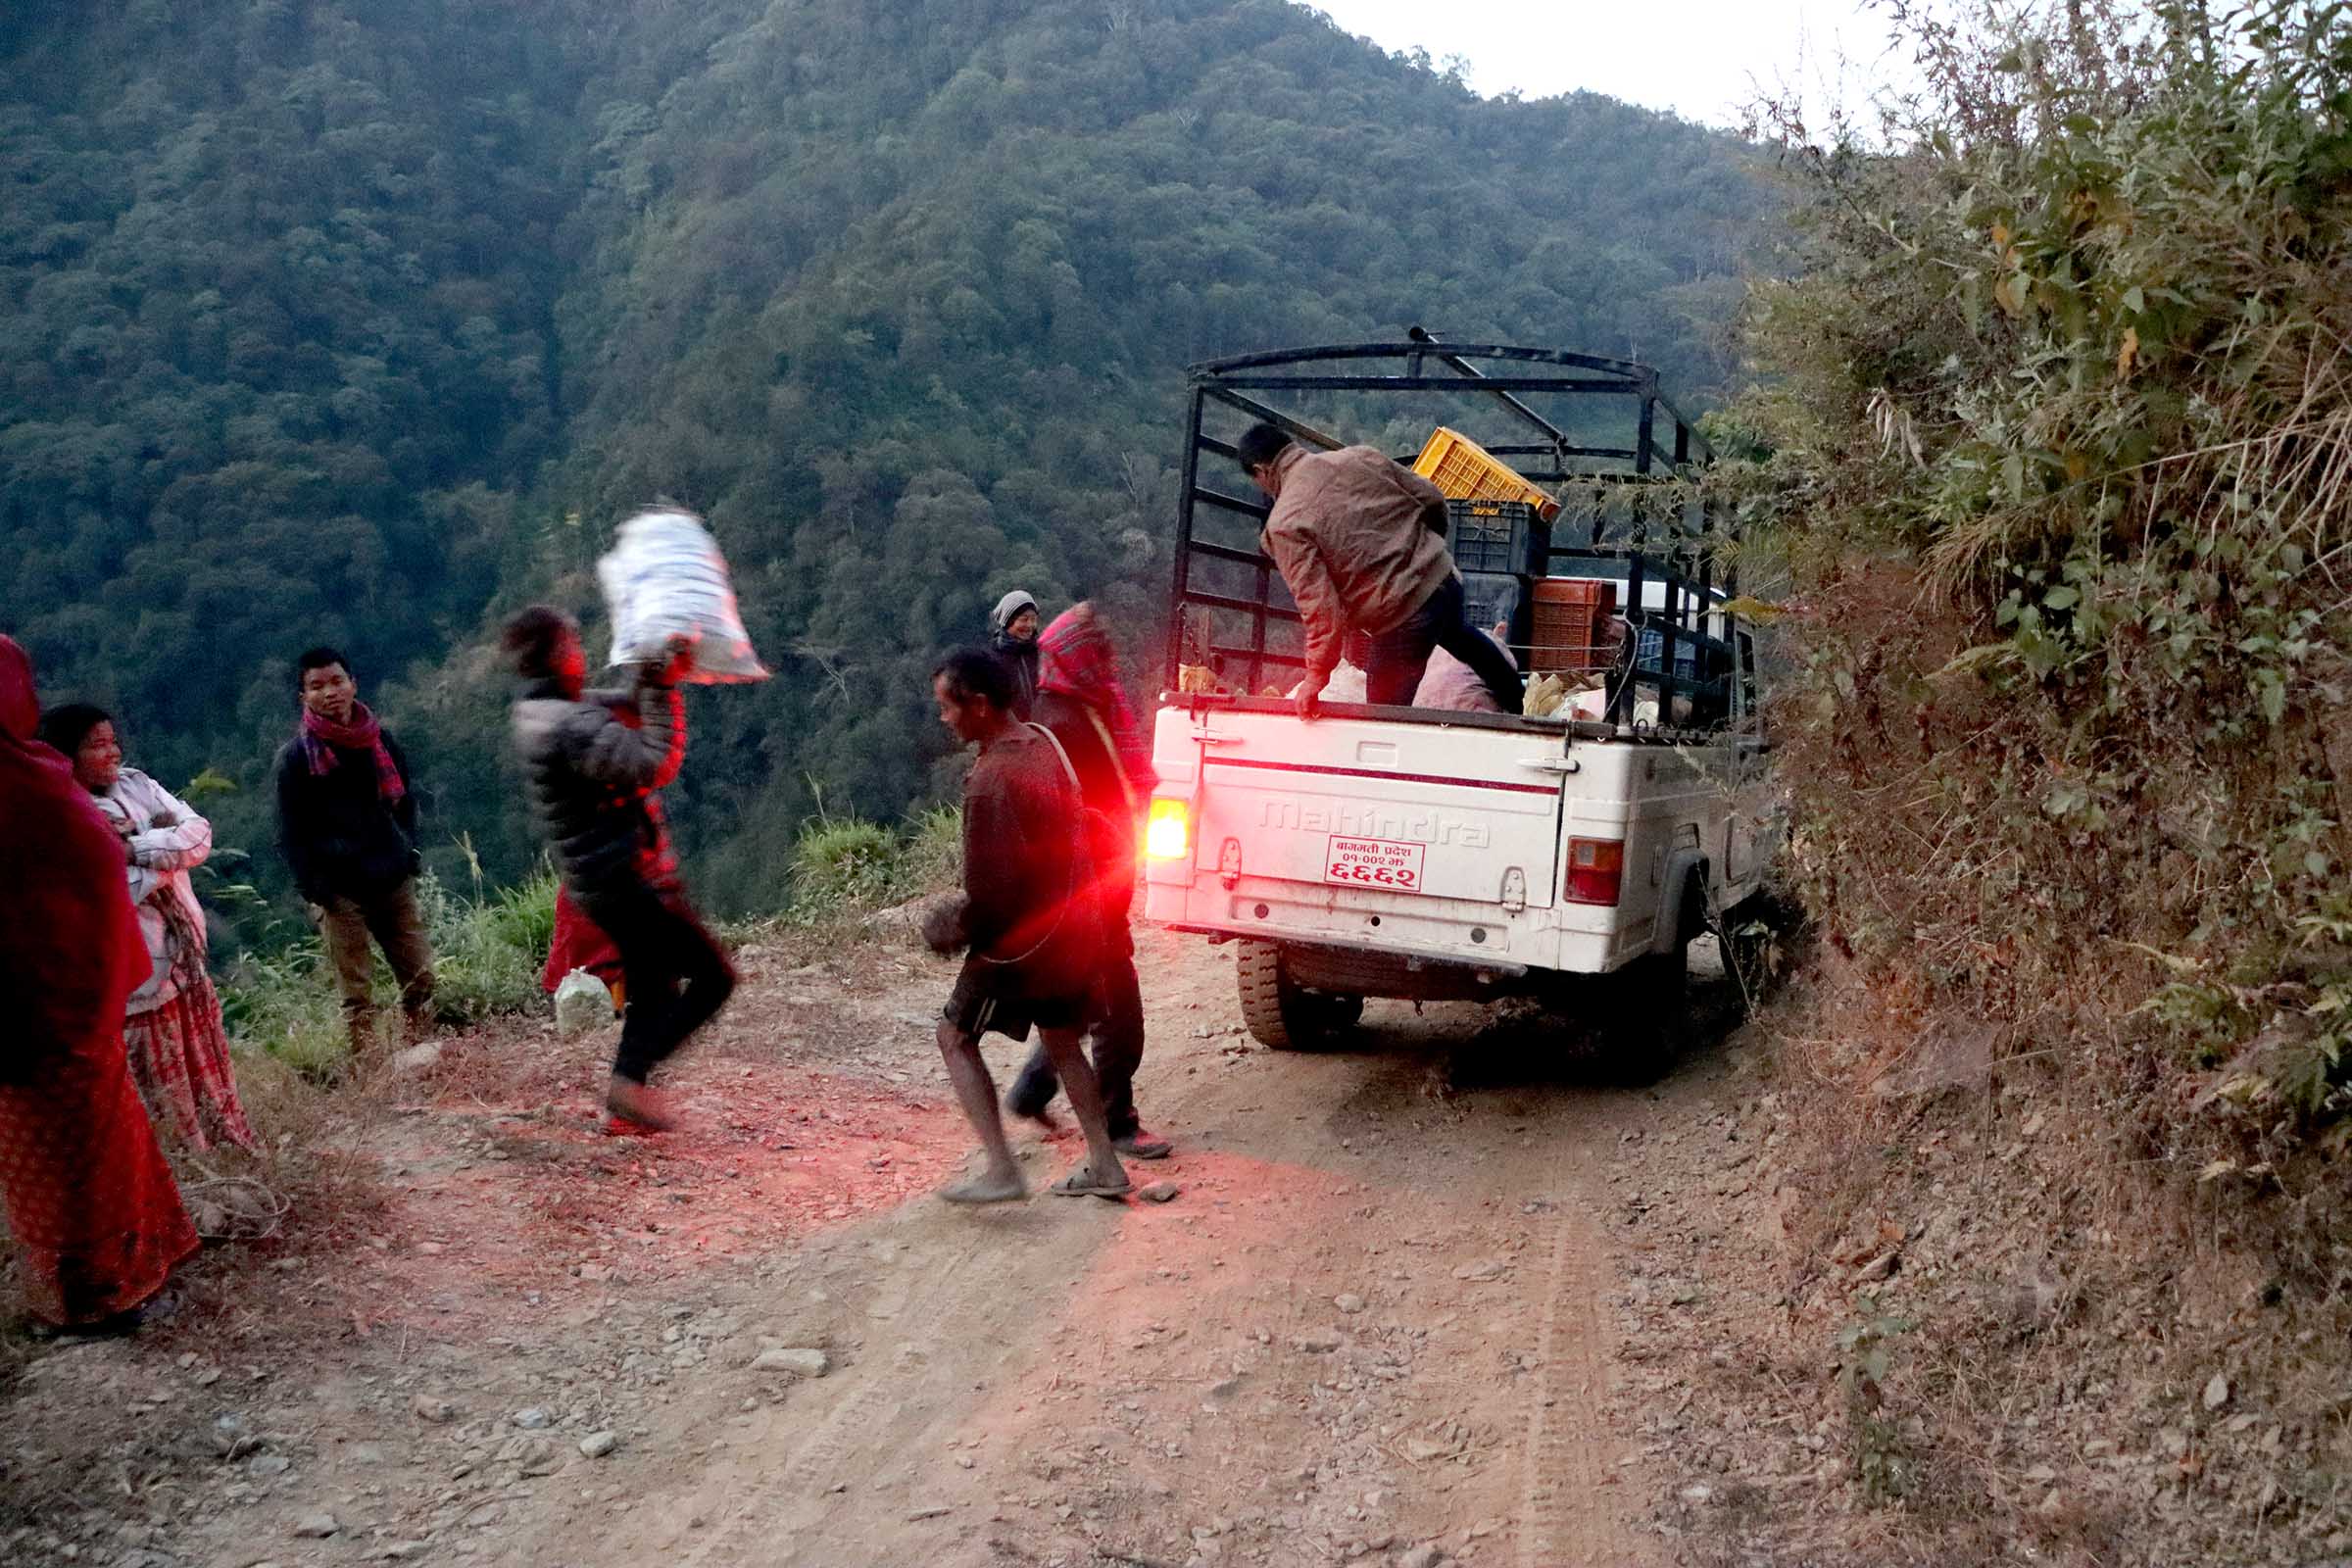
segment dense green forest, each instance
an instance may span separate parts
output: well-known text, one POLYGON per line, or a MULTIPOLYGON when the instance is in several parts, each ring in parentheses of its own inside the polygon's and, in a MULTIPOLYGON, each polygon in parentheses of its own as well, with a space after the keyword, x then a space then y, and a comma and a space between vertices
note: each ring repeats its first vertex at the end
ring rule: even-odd
POLYGON ((1733 138, 1597 97, 1494 101, 1280 0, 715 0, 484 7, 444 0, 138 0, 118 9, 17 5, 0 38, 0 622, 33 648, 51 698, 90 697, 120 711, 135 761, 176 786, 208 767, 240 787, 209 798, 225 842, 266 845, 262 770, 291 721, 289 656, 318 640, 341 644, 420 765, 436 865, 511 879, 538 851, 510 774, 488 627, 511 606, 545 595, 595 615, 592 562, 626 510, 661 494, 705 510, 734 564, 748 622, 777 680, 695 697, 695 746, 676 813, 715 903, 774 906, 792 832, 815 806, 890 818, 945 782, 922 672, 1007 587, 1106 601, 1144 653, 1165 571, 1184 364, 1226 352, 1396 333, 1418 320, 1458 338, 1541 341, 1654 363, 1686 406, 1710 402, 1730 379, 1726 329, 1773 200, 1733 138))

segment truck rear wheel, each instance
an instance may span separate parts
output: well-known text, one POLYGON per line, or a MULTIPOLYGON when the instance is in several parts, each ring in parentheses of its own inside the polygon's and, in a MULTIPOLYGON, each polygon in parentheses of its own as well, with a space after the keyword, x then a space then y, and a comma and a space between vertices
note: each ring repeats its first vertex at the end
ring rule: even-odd
POLYGON ((1239 956, 1237 974, 1243 1018, 1251 1035, 1269 1050, 1286 1051, 1324 1049, 1338 1043, 1354 1027, 1361 1014, 1363 998, 1310 990, 1298 984, 1289 976, 1280 944, 1245 941, 1239 956))
POLYGON ((1688 893, 1679 915, 1676 940, 1665 952, 1648 955, 1626 965, 1611 981, 1616 989, 1612 1036, 1628 1081, 1646 1085, 1666 1076, 1690 1032, 1689 972, 1689 943, 1705 930, 1703 902, 1688 893))

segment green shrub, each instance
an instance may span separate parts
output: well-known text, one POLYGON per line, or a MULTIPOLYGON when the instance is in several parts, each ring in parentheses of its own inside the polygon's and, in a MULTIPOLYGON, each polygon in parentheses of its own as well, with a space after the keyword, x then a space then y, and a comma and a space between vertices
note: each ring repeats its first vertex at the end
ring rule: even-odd
POLYGON ((802 917, 816 918, 882 906, 894 886, 900 850, 892 835, 879 825, 854 818, 818 817, 803 828, 795 847, 792 891, 793 911, 802 917))
POLYGON ((962 819, 959 808, 944 807, 926 810, 913 819, 901 862, 900 881, 906 897, 950 890, 960 886, 962 866, 962 819))
POLYGON ((2294 0, 2220 10, 2164 3, 1998 9, 1923 46, 1933 89, 1891 150, 1784 115, 1784 163, 1800 184, 1798 272, 1755 288, 1747 343, 1769 378, 1737 414, 1764 460, 1724 468, 1749 517, 1778 518, 1811 664, 1781 727, 1805 896, 1835 945, 1860 958, 1896 1013, 1947 1007, 2115 1056, 2079 1076, 2142 1096, 2136 1111, 2159 1121, 2196 1103, 2250 1106, 2255 1130, 2301 1134, 2352 1111, 2352 1053, 2339 1008, 2352 990, 2352 748, 2341 720, 2352 637, 2339 571, 2352 451, 2352 38, 2340 6, 2294 0), (2215 1102, 2166 1077, 2227 1061, 2248 1093, 2215 1102))
POLYGON ((790 917, 799 923, 814 923, 882 907, 956 885, 960 876, 961 815, 955 808, 937 808, 916 816, 903 834, 861 819, 821 814, 804 825, 795 847, 790 917))
MULTIPOLYGON (((434 948, 437 1006, 443 1018, 468 1024, 491 1015, 531 1010, 541 1004, 540 976, 552 940, 557 878, 544 870, 524 884, 470 901, 454 896, 431 875, 418 879, 417 895, 434 948)), ((390 980, 379 955, 377 969, 379 989, 390 980)))
MULTIPOLYGON (((467 1024, 495 1014, 530 1011, 542 1004, 538 978, 552 940, 557 880, 544 870, 523 885, 471 900, 456 896, 429 874, 418 879, 416 892, 433 949, 437 1007, 445 1020, 467 1024)), ((333 1076, 350 1055, 339 1000, 325 965, 322 939, 313 930, 291 935, 290 922, 278 921, 270 934, 286 936, 273 950, 242 955, 220 983, 225 1024, 234 1041, 266 1051, 311 1077, 333 1076)), ((386 1013, 393 1013, 394 981, 378 954, 374 971, 374 989, 386 1013)))
POLYGON ((250 951, 240 956, 219 984, 225 1027, 235 1047, 259 1048, 312 1078, 329 1077, 339 1072, 349 1054, 340 1004, 330 975, 324 972, 323 944, 315 932, 289 940, 271 952, 250 951))

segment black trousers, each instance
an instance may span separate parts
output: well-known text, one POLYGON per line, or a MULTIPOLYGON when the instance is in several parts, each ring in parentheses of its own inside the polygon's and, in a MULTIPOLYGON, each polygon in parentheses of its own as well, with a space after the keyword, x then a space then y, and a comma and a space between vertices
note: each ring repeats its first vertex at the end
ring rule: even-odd
MULTIPOLYGON (((1112 1138, 1126 1137, 1140 1128, 1132 1087, 1143 1056, 1145 1028, 1139 979, 1133 959, 1132 940, 1116 941, 1101 969, 1090 1011, 1088 1037, 1104 1105, 1108 1130, 1112 1138)), ((1018 1114, 1041 1114, 1059 1091, 1059 1081, 1041 1040, 1007 1094, 1007 1102, 1018 1114)), ((1126 934, 1123 922, 1117 929, 1119 936, 1126 934)))
POLYGON ((1468 621, 1460 578, 1450 576, 1415 612, 1396 628, 1368 637, 1367 703, 1378 705, 1409 706, 1419 685, 1433 647, 1443 647, 1476 673, 1505 713, 1518 714, 1523 708, 1523 689, 1520 675, 1491 639, 1468 621))
POLYGON ((620 954, 626 988, 625 1018, 612 1068, 614 1075, 642 1084, 655 1066, 674 1053, 692 1033, 715 1014, 734 989, 737 977, 726 956, 677 889, 656 889, 640 883, 579 896, 582 910, 611 938, 620 954))

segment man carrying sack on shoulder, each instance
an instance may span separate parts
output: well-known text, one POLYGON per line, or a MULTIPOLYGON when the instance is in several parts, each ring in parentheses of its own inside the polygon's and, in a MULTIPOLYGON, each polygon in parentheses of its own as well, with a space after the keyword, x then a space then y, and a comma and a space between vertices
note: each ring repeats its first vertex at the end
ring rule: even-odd
POLYGON ((686 741, 683 707, 674 685, 691 665, 691 646, 683 636, 670 638, 658 660, 639 665, 631 692, 584 690, 586 660, 575 624, 553 607, 533 605, 508 620, 501 641, 523 684, 512 709, 514 739, 536 809, 551 842, 567 892, 619 951, 628 1004, 605 1102, 611 1115, 647 1131, 667 1130, 674 1122, 648 1084, 652 1072, 721 1007, 737 983, 731 964, 684 896, 657 792, 674 779, 682 763, 686 741), (634 709, 634 726, 615 710, 634 709))

